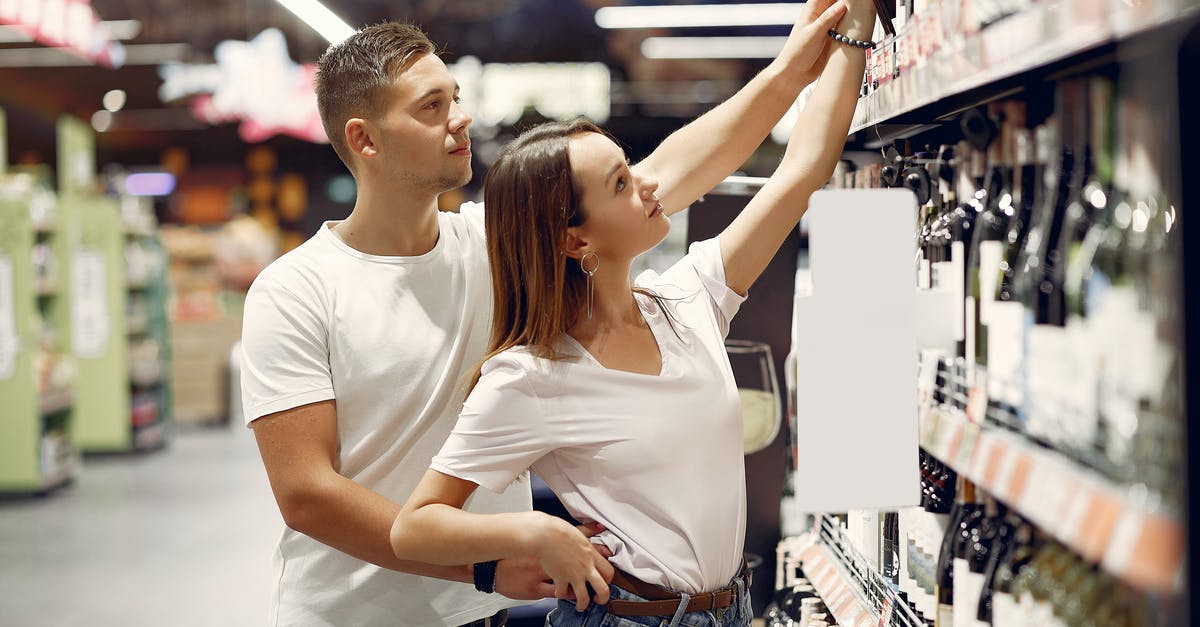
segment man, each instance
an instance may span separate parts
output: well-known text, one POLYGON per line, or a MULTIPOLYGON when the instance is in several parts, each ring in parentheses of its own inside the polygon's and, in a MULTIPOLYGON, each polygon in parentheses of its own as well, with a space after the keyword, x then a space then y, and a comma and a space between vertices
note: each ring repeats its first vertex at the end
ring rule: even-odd
MULTIPOLYGON (((466 203, 458 214, 437 211, 437 196, 471 180, 469 115, 459 108, 456 83, 424 34, 409 25, 387 23, 367 28, 327 51, 318 62, 317 91, 320 113, 332 145, 357 180, 358 194, 352 213, 343 221, 326 223, 314 237, 264 270, 247 294, 243 333, 243 403, 286 526, 276 551, 272 625, 423 625, 502 624, 504 611, 523 600, 553 596, 554 590, 534 558, 506 560, 494 565, 437 566, 397 560, 389 545, 389 531, 399 509, 450 432, 465 394, 464 377, 484 354, 490 330, 491 290, 480 204, 466 203)), ((639 166, 661 180, 661 202, 668 213, 680 211, 742 164, 823 65, 828 45, 826 31, 835 26, 845 9, 831 0, 814 0, 776 61, 727 102, 672 135, 639 166)), ((501 494, 479 491, 465 507, 478 513, 530 509, 529 481, 518 481, 501 494)))

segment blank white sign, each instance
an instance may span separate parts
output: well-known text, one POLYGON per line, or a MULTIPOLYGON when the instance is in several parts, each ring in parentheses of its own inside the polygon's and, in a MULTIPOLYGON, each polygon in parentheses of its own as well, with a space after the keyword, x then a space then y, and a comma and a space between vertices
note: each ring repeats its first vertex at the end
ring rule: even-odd
POLYGON ((918 459, 915 233, 917 203, 909 190, 831 190, 814 193, 807 215, 812 293, 795 298, 793 352, 796 357, 797 458, 796 499, 801 511, 842 512, 852 509, 893 509, 920 504, 920 483, 918 459))

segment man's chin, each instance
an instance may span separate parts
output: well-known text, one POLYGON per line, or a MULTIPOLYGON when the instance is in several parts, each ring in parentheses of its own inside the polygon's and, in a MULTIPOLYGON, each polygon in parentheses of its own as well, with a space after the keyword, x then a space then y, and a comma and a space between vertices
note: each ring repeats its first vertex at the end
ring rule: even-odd
POLYGON ((447 177, 442 183, 443 193, 464 187, 466 185, 472 180, 472 171, 468 168, 465 174, 463 174, 457 177, 447 177))

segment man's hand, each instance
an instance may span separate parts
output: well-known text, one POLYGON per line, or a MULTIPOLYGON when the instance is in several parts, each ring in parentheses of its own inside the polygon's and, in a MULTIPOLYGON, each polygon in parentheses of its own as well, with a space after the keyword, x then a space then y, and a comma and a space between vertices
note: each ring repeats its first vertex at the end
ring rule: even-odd
MULTIPOLYGON (((513 599, 522 600, 538 600, 555 596, 555 587, 552 581, 542 568, 540 560, 532 556, 499 560, 496 573, 496 592, 513 599)), ((592 537, 606 529, 596 522, 576 527, 586 537, 592 537)), ((593 543, 593 547, 598 555, 606 560, 612 556, 611 551, 605 546, 593 543)), ((613 571, 612 567, 600 571, 606 582, 611 582, 613 571)))
POLYGON ((780 62, 785 63, 789 73, 804 77, 804 84, 808 84, 816 80, 823 70, 828 58, 831 41, 827 33, 836 27, 847 11, 845 0, 810 0, 805 5, 804 10, 794 26, 778 58, 780 62))

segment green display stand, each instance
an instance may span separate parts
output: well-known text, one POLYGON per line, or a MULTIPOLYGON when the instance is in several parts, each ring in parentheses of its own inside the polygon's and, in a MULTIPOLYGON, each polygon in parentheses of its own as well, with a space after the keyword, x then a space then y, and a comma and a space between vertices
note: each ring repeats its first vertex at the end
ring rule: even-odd
POLYGON ((108 198, 72 196, 63 197, 60 210, 78 225, 78 236, 74 240, 70 251, 72 332, 71 346, 78 365, 75 396, 76 407, 72 432, 74 443, 83 452, 113 452, 130 450, 133 446, 130 418, 129 355, 126 335, 124 236, 116 201, 108 198))
POLYGON ((47 169, 0 175, 0 403, 3 407, 3 418, 0 422, 0 492, 46 492, 71 480, 78 471, 78 456, 71 442, 73 395, 70 381, 43 392, 38 383, 39 345, 51 346, 55 373, 70 372, 71 358, 67 339, 70 331, 70 301, 67 282, 67 235, 70 224, 60 215, 35 225, 31 212, 33 203, 53 204, 53 195, 48 190, 47 169), (34 262, 35 246, 43 256, 47 251, 52 274, 38 278, 34 262))

